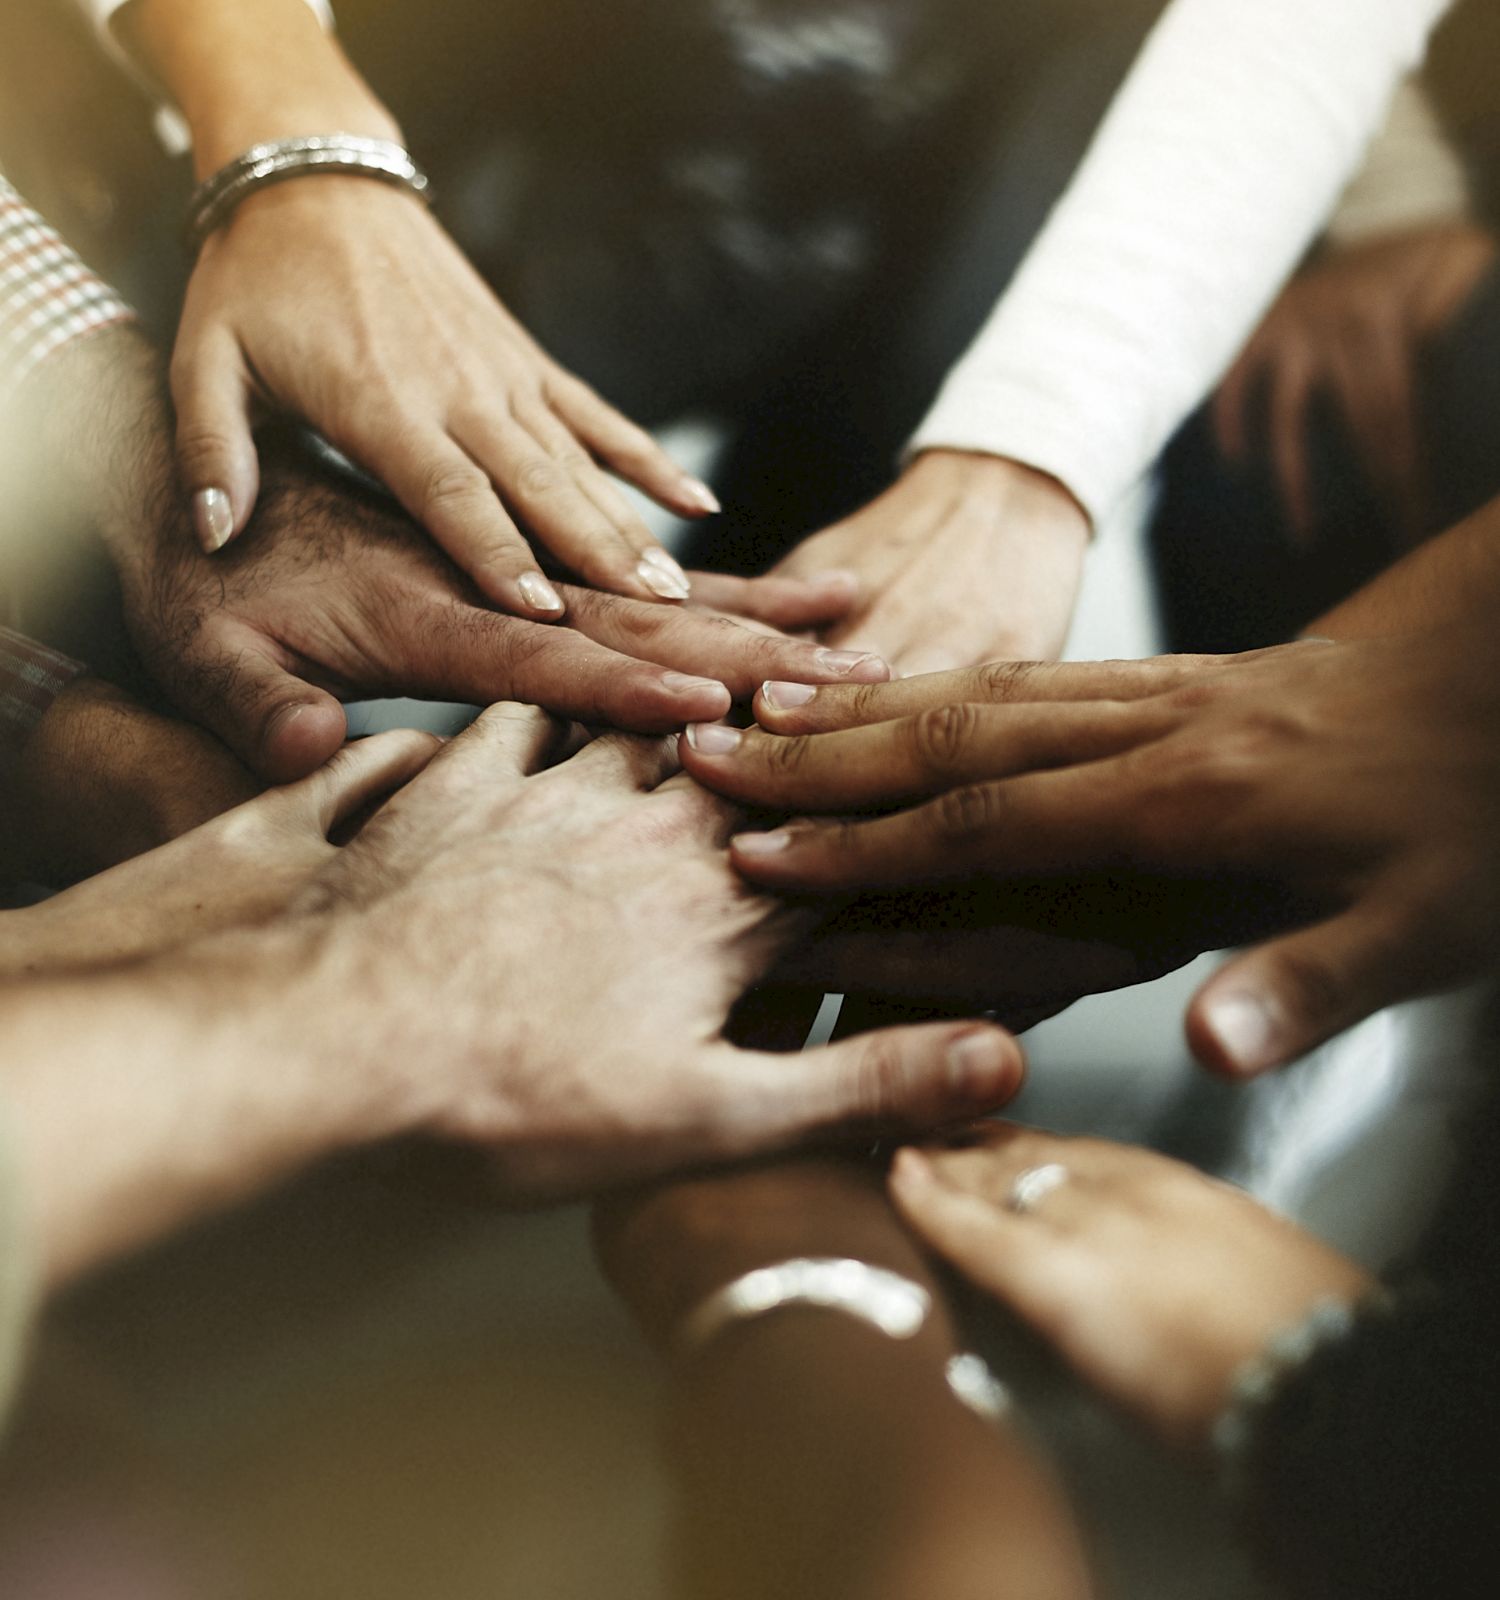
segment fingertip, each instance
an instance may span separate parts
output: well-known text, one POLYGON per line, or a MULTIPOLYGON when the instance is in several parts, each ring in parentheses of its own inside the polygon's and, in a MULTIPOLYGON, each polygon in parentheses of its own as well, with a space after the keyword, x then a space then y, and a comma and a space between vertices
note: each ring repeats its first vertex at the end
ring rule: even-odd
POLYGON ((224 548, 234 537, 236 532, 236 520, 230 496, 223 488, 213 486, 197 490, 191 498, 192 521, 198 541, 205 554, 212 555, 224 548))
POLYGON ((659 675, 658 683, 673 700, 673 715, 681 719, 678 726, 716 723, 729 712, 734 702, 729 687, 718 681, 670 670, 659 675))
POLYGON ((1284 1040, 1284 1024, 1278 1010, 1262 993, 1243 987, 1205 990, 1193 999, 1186 1018, 1187 1041, 1194 1056, 1202 1065, 1224 1076, 1239 1080, 1254 1078, 1283 1064, 1288 1057, 1284 1040))
POLYGON ((806 708, 817 697, 817 686, 788 681, 766 680, 756 693, 752 705, 758 719, 764 714, 774 720, 806 708))
POLYGON ((293 782, 317 770, 343 746, 347 733, 347 720, 342 706, 329 697, 317 700, 295 702, 281 706, 267 719, 261 739, 258 766, 263 776, 276 783, 293 782))
POLYGON ((566 605, 561 595, 539 570, 521 573, 515 580, 517 604, 513 604, 510 609, 537 621, 547 622, 560 620, 566 614, 566 605))
POLYGON ((936 1180, 936 1172, 931 1162, 916 1148, 908 1146, 898 1150, 892 1161, 888 1176, 888 1180, 893 1189, 909 1195, 919 1194, 932 1186, 936 1180))
POLYGON ((945 1059, 948 1084, 955 1100, 968 1107, 990 1111, 1006 1104, 1020 1089, 1024 1076, 1024 1061, 1016 1041, 1001 1029, 987 1025, 961 1033, 949 1043, 945 1059))

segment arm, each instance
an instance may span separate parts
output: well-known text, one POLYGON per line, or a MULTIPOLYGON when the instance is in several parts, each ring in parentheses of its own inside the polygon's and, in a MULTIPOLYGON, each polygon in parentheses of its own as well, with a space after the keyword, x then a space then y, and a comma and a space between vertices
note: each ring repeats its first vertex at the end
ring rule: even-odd
MULTIPOLYGON (((181 466, 203 547, 216 551, 243 529, 256 498, 259 466, 249 424, 254 404, 266 399, 303 418, 385 483, 491 601, 520 615, 551 621, 565 613, 566 601, 540 571, 518 522, 586 582, 647 601, 687 599, 690 582, 599 468, 613 468, 681 515, 700 517, 718 508, 708 488, 683 473, 639 430, 546 356, 496 299, 419 201, 366 178, 325 175, 284 183, 248 196, 203 248, 189 288, 173 368, 181 466)), ((118 18, 123 39, 187 114, 200 179, 260 141, 337 131, 395 137, 396 127, 301 0, 134 0, 118 18)))
POLYGON ((673 1365, 668 1439, 683 1505, 680 1564, 687 1592, 746 1597, 771 1594, 832 1600, 961 1600, 1004 1592, 1055 1600, 1092 1593, 1077 1532, 1052 1475, 1010 1427, 982 1425, 955 1402, 941 1378, 945 1361, 959 1349, 940 1285, 880 1194, 878 1177, 865 1166, 824 1158, 674 1185, 596 1212, 596 1231, 606 1272, 673 1365), (700 1301, 747 1270, 801 1256, 852 1257, 901 1274, 931 1293, 935 1310, 915 1338, 897 1342, 834 1312, 788 1310, 727 1329, 702 1352, 685 1358, 671 1346, 674 1331, 700 1301))

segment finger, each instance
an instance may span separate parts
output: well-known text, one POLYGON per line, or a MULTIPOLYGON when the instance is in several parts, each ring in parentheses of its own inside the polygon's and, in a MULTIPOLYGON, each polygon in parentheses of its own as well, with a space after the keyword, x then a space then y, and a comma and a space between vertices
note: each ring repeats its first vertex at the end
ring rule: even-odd
POLYGON ((1249 434, 1248 417, 1249 399, 1261 377, 1264 357, 1252 340, 1221 384, 1212 402, 1213 429, 1222 454, 1231 465, 1242 466, 1249 454, 1249 434))
POLYGON ((434 762, 448 780, 472 780, 490 790, 506 780, 515 783, 546 768, 571 736, 571 725, 529 704, 501 702, 488 706, 471 725, 446 744, 434 762))
POLYGON ((994 662, 957 671, 867 685, 827 687, 791 680, 764 682, 755 698, 754 708, 759 724, 776 733, 816 733, 894 720, 955 703, 992 704, 1145 699, 1196 681, 1225 663, 1252 659, 1245 657, 1177 656, 1144 660, 1073 663, 994 662))
POLYGON ((586 780, 615 790, 626 784, 640 791, 654 790, 679 770, 675 738, 648 738, 611 732, 593 740, 561 767, 554 769, 555 776, 586 780))
POLYGON ((961 702, 943 705, 894 722, 815 735, 780 736, 718 724, 691 726, 683 738, 684 766, 704 785, 748 803, 776 810, 853 811, 933 796, 962 785, 1112 756, 1161 736, 1177 722, 1176 714, 1160 701, 1140 703, 1106 702, 1059 705, 984 706, 961 702))
POLYGON ((833 569, 801 579, 786 577, 743 578, 704 572, 690 573, 694 600, 698 605, 786 630, 814 629, 845 619, 859 598, 860 582, 855 572, 833 569))
POLYGON ((645 600, 684 601, 691 589, 684 571, 651 535, 640 518, 609 485, 575 438, 540 406, 518 409, 511 425, 496 428, 488 418, 454 421, 455 438, 485 469, 532 534, 559 560, 591 586, 645 600))
POLYGON ((817 644, 770 635, 737 624, 733 619, 692 609, 656 606, 564 586, 572 628, 601 644, 636 658, 656 662, 682 673, 706 676, 724 684, 735 699, 748 699, 768 676, 785 672, 819 683, 878 682, 888 678, 890 669, 882 659, 864 653, 833 650, 817 644))
POLYGON ((1272 464, 1293 534, 1303 540, 1310 534, 1314 520, 1313 496, 1308 453, 1309 406, 1315 385, 1312 367, 1300 355, 1290 352, 1273 374, 1269 423, 1272 464))
POLYGON ((800 823, 770 832, 740 834, 731 843, 733 864, 749 880, 776 890, 820 893, 859 888, 936 884, 980 875, 1005 876, 1147 868, 1154 865, 1121 761, 1106 761, 1054 772, 956 788, 917 808, 866 822, 800 823))
POLYGON ((1188 1041, 1196 1058, 1210 1068, 1236 1078, 1252 1077, 1288 1064, 1373 1013, 1422 991, 1428 979, 1428 956, 1410 934, 1410 922, 1394 898, 1376 896, 1327 921, 1266 943, 1228 962, 1198 991, 1189 1007, 1186 1024, 1188 1041))
POLYGON ((832 1134, 861 1138, 873 1133, 931 1127, 978 1115, 1003 1105, 1019 1090, 1024 1076, 1023 1057, 1015 1041, 999 1029, 970 1023, 913 1026, 865 1034, 811 1051, 787 1055, 726 1051, 723 1066, 725 1077, 715 1136, 716 1153, 733 1159, 832 1134))
POLYGON ((176 452, 180 476, 188 493, 195 533, 203 550, 211 555, 226 546, 245 526, 253 510, 259 487, 258 457, 251 430, 252 387, 245 372, 237 340, 227 333, 217 334, 194 349, 190 357, 172 362, 171 387, 177 417, 176 452))
POLYGON ((1415 379, 1408 350, 1397 339, 1382 339, 1363 346, 1356 354, 1341 346, 1332 353, 1338 397, 1347 418, 1357 452, 1370 479, 1405 532, 1414 534, 1420 526, 1415 379))
POLYGON ((168 693, 186 713, 219 736, 249 767, 271 783, 288 783, 304 777, 323 765, 345 742, 348 726, 342 705, 331 695, 296 676, 264 637, 246 630, 201 631, 177 656, 152 664, 168 693))
POLYGON ((325 837, 365 808, 403 786, 419 773, 442 747, 442 741, 432 734, 409 729, 396 730, 348 743, 311 776, 281 791, 287 803, 302 812, 325 837))
POLYGON ((601 461, 660 504, 692 519, 719 513, 721 506, 709 486, 679 467, 645 430, 628 420, 599 397, 588 385, 568 374, 560 374, 548 381, 547 392, 553 410, 574 435, 601 461))
POLYGON ((722 850, 738 827, 743 826, 744 814, 739 807, 702 787, 679 770, 671 773, 655 792, 659 796, 672 799, 688 831, 716 849, 722 850))
POLYGON ((1033 1300, 1026 1287, 1047 1270, 1048 1258, 1066 1244, 1035 1215, 1020 1216, 968 1190, 951 1185, 926 1155, 907 1148, 897 1153, 888 1181, 889 1193, 899 1214, 925 1243, 985 1290, 1011 1304, 1025 1316, 1033 1300))
POLYGON ((488 473, 445 434, 419 422, 396 419, 387 426, 367 419, 337 442, 387 485, 393 494, 490 601, 513 614, 537 621, 555 621, 563 615, 564 604, 557 590, 539 570, 534 553, 500 503, 488 473))

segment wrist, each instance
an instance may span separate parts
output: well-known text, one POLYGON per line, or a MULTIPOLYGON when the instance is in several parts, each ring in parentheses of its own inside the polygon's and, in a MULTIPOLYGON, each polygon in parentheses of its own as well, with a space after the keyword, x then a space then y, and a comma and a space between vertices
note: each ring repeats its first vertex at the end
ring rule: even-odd
POLYGON ((1086 546, 1091 536, 1090 519, 1080 503, 1060 480, 1014 459, 986 453, 933 447, 918 454, 905 471, 907 476, 924 487, 967 503, 1002 511, 1008 522, 1017 522, 1047 536, 1086 546))

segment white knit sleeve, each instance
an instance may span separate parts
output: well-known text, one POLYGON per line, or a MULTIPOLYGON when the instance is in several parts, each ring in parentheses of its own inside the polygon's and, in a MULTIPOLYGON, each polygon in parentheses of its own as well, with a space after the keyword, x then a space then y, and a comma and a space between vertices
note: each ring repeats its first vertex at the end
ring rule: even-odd
POLYGON ((1099 523, 1147 470, 1175 430, 1217 383, 1327 219, 1381 124, 1397 84, 1418 65, 1448 0, 1172 0, 1107 114, 1085 161, 981 333, 949 377, 909 448, 952 447, 1009 456, 1060 478, 1099 523))

